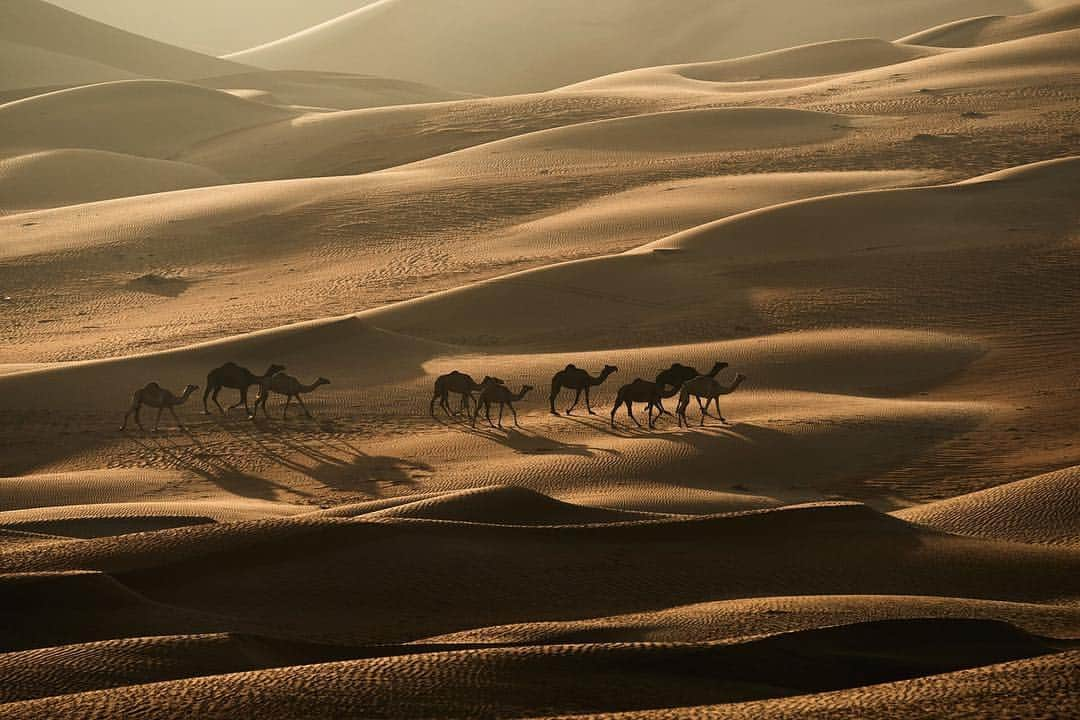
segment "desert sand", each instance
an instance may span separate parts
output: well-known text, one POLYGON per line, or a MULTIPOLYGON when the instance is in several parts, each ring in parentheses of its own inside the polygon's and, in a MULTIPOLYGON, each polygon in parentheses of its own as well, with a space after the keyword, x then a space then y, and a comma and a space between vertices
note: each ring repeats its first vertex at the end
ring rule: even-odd
POLYGON ((816 2, 396 0, 259 3, 162 2, 151 18, 139 2, 11 0, 0 5, 0 599, 0 718, 642 717, 793 718, 1068 717, 1080 713, 1080 371, 1080 3, 1012 0, 816 2), (503 381, 472 394, 493 401, 491 416, 441 409, 436 379, 455 371, 503 381), (659 388, 665 411, 649 428, 648 394, 613 413, 616 401, 678 362, 689 374, 659 388), (229 361, 250 369, 249 418, 232 386, 212 400, 211 371, 229 361), (577 406, 572 385, 549 399, 553 375, 573 364, 593 379, 577 406), (719 393, 708 417, 688 391, 719 393), (141 416, 119 428, 135 399, 141 416), (685 390, 685 428, 675 420, 685 390))

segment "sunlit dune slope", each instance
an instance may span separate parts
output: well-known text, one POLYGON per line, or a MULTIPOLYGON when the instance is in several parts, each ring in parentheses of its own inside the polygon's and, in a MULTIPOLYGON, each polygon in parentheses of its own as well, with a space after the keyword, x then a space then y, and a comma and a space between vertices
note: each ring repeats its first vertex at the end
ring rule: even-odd
POLYGON ((1027 542, 1069 545, 1080 545, 1080 468, 1073 467, 1043 475, 997 486, 986 490, 900 511, 896 515, 908 521, 959 534, 1027 542))

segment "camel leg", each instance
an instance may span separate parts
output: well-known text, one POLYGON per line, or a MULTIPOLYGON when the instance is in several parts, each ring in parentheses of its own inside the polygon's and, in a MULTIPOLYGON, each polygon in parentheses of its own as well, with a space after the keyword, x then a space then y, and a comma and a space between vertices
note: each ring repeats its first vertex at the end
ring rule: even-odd
POLYGON ((137 403, 131 406, 125 415, 122 425, 120 429, 122 431, 126 430, 129 418, 133 414, 137 413, 138 405, 137 403))
POLYGON ((627 400, 626 405, 628 414, 632 421, 640 428, 642 427, 640 423, 636 418, 633 413, 633 403, 627 400))
MULTIPOLYGON (((238 388, 240 395, 240 399, 228 407, 223 413, 233 410, 243 405, 250 414, 250 409, 247 402, 247 388, 238 388)), ((215 397, 216 399, 216 392, 215 397)))
POLYGON ((490 427, 495 427, 491 420, 490 413, 490 403, 485 400, 485 415, 490 427))
POLYGON ((472 425, 475 429, 477 419, 480 411, 481 405, 480 401, 476 402, 472 416, 472 425))
POLYGON ((161 416, 163 411, 163 407, 158 407, 154 427, 152 432, 157 432, 159 425, 161 416))
POLYGON ((561 390, 561 384, 553 382, 551 387, 551 391, 549 396, 550 412, 554 415, 559 415, 558 411, 556 410, 555 403, 559 393, 561 390))
POLYGON ((287 419, 287 412, 293 398, 292 395, 287 395, 286 403, 283 409, 283 420, 287 419))
POLYGON ((650 409, 654 405, 659 411, 659 416, 666 414, 672 414, 665 409, 662 403, 662 399, 658 399, 654 403, 650 403, 650 409))
POLYGON ((716 416, 718 420, 722 423, 727 423, 727 421, 722 415, 719 406, 719 398, 718 396, 714 398, 716 409, 716 416))
POLYGON ((471 394, 472 393, 463 393, 461 400, 461 409, 458 414, 464 413, 467 418, 470 412, 470 403, 475 403, 475 400, 471 394))
POLYGON ((591 407, 590 388, 587 386, 585 389, 585 397, 587 410, 588 414, 592 415, 596 415, 596 414, 591 407))
POLYGON ((520 427, 517 416, 516 411, 512 403, 508 405, 512 413, 515 427, 520 427))
MULTIPOLYGON (((704 405, 701 410, 701 415, 700 426, 703 427, 705 426, 705 420, 708 415, 708 408, 713 399, 709 398, 704 405)), ((698 401, 700 406, 701 402, 701 398, 699 396, 698 401)))
POLYGON ((444 411, 448 416, 453 416, 454 413, 451 410, 449 404, 449 392, 444 390, 441 394, 440 405, 444 411))
POLYGON ((438 393, 434 393, 432 397, 429 406, 429 414, 433 417, 435 417, 435 404, 438 397, 438 393))
MULTIPOLYGON (((268 392, 262 395, 262 407, 264 414, 264 416, 267 420, 270 417, 267 408, 267 402, 269 394, 268 392)), ((257 413, 257 407, 256 409, 256 415, 257 413)))
POLYGON ((203 414, 209 414, 208 405, 208 398, 213 388, 208 380, 206 388, 204 389, 203 400, 204 409, 203 414))
POLYGON ((582 393, 582 389, 577 389, 574 401, 569 407, 566 412, 567 415, 570 415, 572 411, 578 404, 582 393))
POLYGON ((169 410, 177 426, 181 429, 186 429, 184 425, 180 419, 172 406, 169 406, 169 410))
POLYGON ((312 419, 313 417, 306 407, 306 406, 302 399, 302 396, 298 395, 297 394, 296 399, 303 410, 307 418, 312 419))
POLYGON ((241 392, 241 402, 244 407, 246 412, 250 413, 250 408, 248 402, 248 388, 244 388, 241 392))
POLYGON ((614 406, 611 411, 611 426, 612 428, 616 427, 615 417, 617 411, 622 404, 623 401, 618 397, 614 406))
POLYGON ((499 407, 498 426, 499 429, 503 429, 502 422, 504 412, 505 404, 503 403, 499 403, 499 407))

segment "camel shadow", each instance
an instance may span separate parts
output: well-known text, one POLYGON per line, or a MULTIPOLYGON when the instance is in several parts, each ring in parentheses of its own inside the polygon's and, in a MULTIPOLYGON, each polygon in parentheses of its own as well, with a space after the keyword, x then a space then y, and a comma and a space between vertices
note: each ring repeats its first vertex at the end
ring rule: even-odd
POLYGON ((530 455, 559 455, 593 457, 599 454, 620 454, 616 450, 594 447, 584 444, 563 442, 547 436, 527 431, 520 427, 509 426, 502 428, 488 426, 485 421, 474 426, 467 422, 448 423, 439 418, 435 420, 445 427, 496 443, 510 449, 519 454, 530 455))
POLYGON ((292 488, 245 472, 202 443, 191 431, 184 427, 183 431, 191 444, 179 444, 166 435, 155 435, 144 437, 134 437, 133 442, 142 448, 145 453, 158 453, 164 456, 171 465, 205 479, 231 494, 249 498, 274 501, 280 499, 276 491, 299 492, 292 488))
POLYGON ((333 436, 314 436, 312 428, 304 429, 281 424, 272 426, 272 432, 265 427, 248 427, 238 433, 255 447, 262 458, 318 482, 327 488, 339 491, 359 492, 372 497, 382 496, 381 488, 389 486, 396 488, 397 495, 402 487, 414 487, 434 471, 430 465, 397 457, 370 455, 342 438, 333 436))

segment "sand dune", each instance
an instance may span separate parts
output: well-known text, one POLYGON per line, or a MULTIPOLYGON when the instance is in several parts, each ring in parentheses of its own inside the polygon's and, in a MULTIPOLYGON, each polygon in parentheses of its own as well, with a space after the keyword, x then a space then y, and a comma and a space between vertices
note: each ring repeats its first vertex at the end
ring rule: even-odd
POLYGON ((703 603, 629 615, 560 622, 537 623, 479 628, 417 641, 418 644, 455 643, 478 643, 532 645, 593 642, 661 642, 726 641, 751 638, 767 634, 796 631, 876 620, 915 618, 985 619, 1006 622, 1033 633, 1072 640, 1080 633, 1080 610, 1074 607, 945 597, 868 595, 864 596, 800 596, 743 599, 703 603))
POLYGON ((436 653, 210 677, 8 706, 12 717, 28 717, 33 711, 66 718, 95 705, 122 714, 150 703, 158 716, 174 716, 183 707, 209 717, 257 713, 270 706, 280 711, 329 715, 461 717, 496 712, 517 715, 585 712, 599 708, 627 709, 661 707, 682 703, 734 701, 840 687, 852 682, 885 681, 927 671, 947 672, 982 661, 1002 661, 1046 654, 1051 648, 1011 627, 973 621, 895 621, 842 628, 819 629, 732 645, 645 645, 565 646, 558 648, 516 648, 436 653), (784 687, 767 682, 769 667, 780 656, 792 667, 784 687), (443 689, 467 681, 472 689, 466 698, 443 689), (939 652, 928 657, 922 643, 932 635, 939 652), (612 700, 611 689, 618 687, 618 698, 612 700), (796 647, 800 658, 790 657, 796 647))
POLYGON ((412 518, 456 521, 461 522, 490 522, 490 518, 497 517, 501 523, 517 525, 545 525, 584 524, 627 521, 643 518, 642 514, 621 511, 581 507, 556 501, 545 495, 517 487, 505 486, 452 493, 372 512, 366 515, 364 519, 399 518, 412 518))
POLYGON ((168 158, 197 143, 227 132, 288 117, 290 113, 285 110, 243 100, 222 92, 170 81, 138 80, 93 85, 41 95, 0 106, 0 130, 6 139, 5 152, 40 149, 73 148, 96 149, 149 157, 168 158))
MULTIPOLYGON (((940 53, 942 50, 920 46, 916 43, 892 42, 871 38, 829 41, 779 50, 727 60, 639 69, 593 79, 568 86, 563 90, 585 90, 596 87, 613 88, 637 85, 656 88, 647 79, 654 74, 674 73, 688 80, 712 83, 753 82, 767 80, 803 78, 852 72, 869 68, 892 65, 940 53)), ((751 85, 754 90, 761 86, 751 85)))
POLYGON ((996 15, 971 18, 949 23, 904 37, 900 42, 921 45, 944 47, 969 47, 1003 42, 1036 35, 1080 28, 1080 4, 1072 2, 1055 7, 1015 16, 1002 16, 996 15))
POLYGON ((0 160, 0 213, 10 213, 91 202, 110 198, 157 193, 180 189, 225 184, 224 178, 209 170, 195 165, 95 150, 66 149, 42 151, 0 160), (99 178, 94 183, 87 183, 87 178, 99 178))
POLYGON ((1077 481, 1078 468, 1073 467, 1056 472, 994 487, 983 491, 901 511, 897 515, 912 522, 959 534, 1006 539, 1022 542, 1074 545, 1080 543, 1080 518, 1077 514, 1080 485, 1077 481))
POLYGON ((270 41, 357 8, 375 0, 309 0, 303 3, 296 3, 289 0, 233 0, 225 4, 215 0, 188 0, 172 3, 162 3, 158 12, 145 12, 141 0, 55 0, 54 4, 125 30, 184 47, 215 55, 239 50, 257 43, 270 41))
POLYGON ((1028 660, 1022 660, 981 668, 874 686, 851 691, 724 706, 685 708, 664 712, 629 713, 604 716, 627 719, 638 717, 660 718, 681 717, 689 711, 702 718, 748 719, 765 716, 785 718, 814 718, 823 716, 854 719, 877 715, 928 718, 939 715, 942 707, 947 706, 950 717, 993 720, 1006 720, 1018 717, 1036 717, 1050 708, 1073 708, 1080 697, 1080 691, 1075 680, 1080 659, 1080 653, 1072 651, 1028 660), (985 701, 988 695, 996 698, 992 704, 985 701))
POLYGON ((848 3, 787 4, 784 23, 777 23, 774 9, 751 2, 718 4, 696 0, 682 4, 677 14, 639 0, 589 5, 563 0, 536 7, 512 7, 495 0, 485 0, 437 8, 398 0, 384 0, 278 41, 232 55, 231 59, 263 67, 370 73, 428 82, 451 89, 490 94, 506 94, 547 89, 630 68, 732 57, 838 37, 895 37, 942 22, 963 18, 979 12, 1024 12, 1028 4, 1012 0, 891 3, 853 6, 848 3), (458 53, 459 36, 468 36, 473 53, 458 53), (492 65, 501 68, 497 75, 490 72, 492 65))
POLYGON ((1032 602, 1073 597, 1076 554, 1066 549, 995 542, 924 532, 855 504, 805 506, 701 518, 545 528, 495 526, 408 519, 366 521, 297 518, 197 526, 142 534, 37 546, 0 556, 4 572, 51 568, 98 569, 116 576, 124 585, 157 601, 223 616, 239 616, 313 639, 335 636, 341 642, 400 642, 486 625, 602 616, 746 595, 915 593, 1032 602), (345 609, 336 602, 340 596, 355 597, 357 605, 345 609), (542 576, 549 591, 538 596, 532 584, 542 576), (422 578, 428 593, 407 592, 422 578), (298 602, 309 612, 296 614, 298 602))
POLYGON ((668 65, 621 72, 573 85, 559 92, 620 92, 635 95, 655 96, 658 91, 680 95, 721 97, 744 105, 747 101, 788 103, 793 92, 809 97, 817 95, 843 107, 842 100, 857 101, 872 97, 911 105, 910 94, 917 91, 938 92, 957 87, 1002 87, 1027 82, 1036 84, 1056 75, 1062 67, 1076 65, 1076 29, 1059 30, 991 45, 951 50, 918 46, 901 41, 890 43, 873 40, 858 40, 819 44, 726 61, 668 65), (821 73, 857 63, 850 50, 868 45, 872 56, 878 56, 883 64, 871 63, 864 69, 853 68, 841 78, 821 73), (746 71, 774 79, 749 80, 741 75, 746 71), (814 59, 799 71, 796 61, 814 59), (907 84, 913 81, 929 85, 913 89, 907 84), (895 53, 896 62, 886 62, 895 53))
POLYGON ((700 307, 714 324, 745 325, 751 310, 733 287, 716 284, 710 271, 742 265, 822 259, 862 252, 885 256, 895 253, 929 252, 1007 242, 1013 237, 998 219, 1004 214, 1025 218, 1023 224, 1055 234, 1075 220, 1074 196, 1060 180, 1080 172, 1080 161, 1066 159, 1031 166, 1006 179, 932 188, 845 194, 766 208, 691 229, 624 254, 545 267, 372 311, 365 316, 382 327, 433 339, 462 341, 454 332, 456 317, 471 317, 469 332, 499 338, 502 345, 558 343, 572 347, 572 338, 588 336, 591 343, 613 343, 628 305, 634 305, 636 330, 667 323, 668 304, 701 297, 698 289, 707 282, 725 302, 700 307), (651 300, 650 286, 661 283, 670 290, 662 304, 651 300), (856 217, 880 227, 870 244, 856 217), (501 308, 513 311, 513 320, 493 311, 478 312, 479 308, 501 308), (583 297, 590 298, 587 317, 575 312, 583 297))
POLYGON ((165 635, 187 632, 192 628, 198 628, 200 632, 217 632, 229 626, 230 621, 210 615, 157 603, 133 591, 106 574, 95 572, 50 572, 46 573, 6 574, 0 579, 0 594, 7 609, 21 618, 20 622, 6 629, 3 640, 4 652, 46 647, 64 643, 82 643, 134 635, 165 635))
POLYGON ((133 73, 140 76, 184 80, 238 72, 244 69, 241 65, 158 42, 94 21, 40 0, 6 0, 0 10, 0 42, 18 44, 32 49, 38 62, 7 65, 2 89, 31 88, 47 85, 70 85, 82 82, 112 80, 106 73, 133 73), (101 72, 102 76, 87 78, 86 72, 101 72))
POLYGON ((325 109, 345 110, 459 100, 469 96, 418 83, 372 76, 316 72, 288 71, 256 71, 201 80, 199 84, 223 90, 265 103, 284 106, 303 106, 325 109))
POLYGON ((26 91, 38 88, 47 88, 134 79, 139 76, 135 73, 106 65, 95 61, 5 39, 0 41, 0 96, 8 96, 21 90, 26 91))

